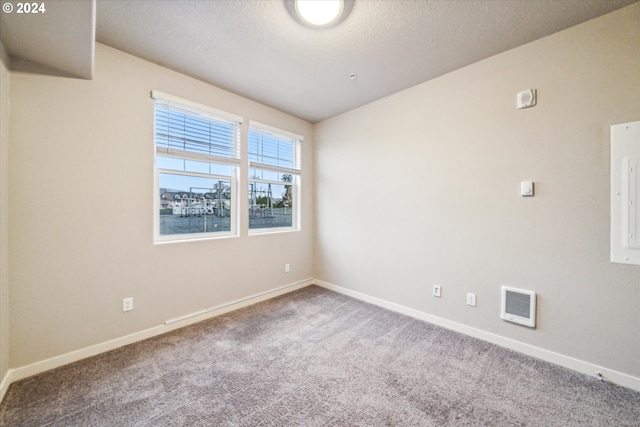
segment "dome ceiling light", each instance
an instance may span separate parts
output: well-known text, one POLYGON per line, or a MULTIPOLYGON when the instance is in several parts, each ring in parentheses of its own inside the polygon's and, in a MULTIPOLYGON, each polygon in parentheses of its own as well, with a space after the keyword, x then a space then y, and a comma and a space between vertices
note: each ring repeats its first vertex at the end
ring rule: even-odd
POLYGON ((319 28, 327 27, 338 22, 344 11, 344 0, 294 0, 295 11, 299 18, 304 23, 312 27, 319 28))

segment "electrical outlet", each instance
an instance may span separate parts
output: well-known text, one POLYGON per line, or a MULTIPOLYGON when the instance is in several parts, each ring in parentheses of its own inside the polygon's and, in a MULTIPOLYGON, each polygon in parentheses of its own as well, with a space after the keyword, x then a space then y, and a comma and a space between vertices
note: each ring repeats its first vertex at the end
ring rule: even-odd
POLYGON ((290 272, 290 264, 286 263, 288 264, 285 264, 285 271, 286 273, 290 272))
POLYGON ((129 298, 124 298, 122 302, 122 311, 125 312, 133 310, 133 297, 127 297, 129 298))
POLYGON ((467 305, 475 307, 476 305, 476 294, 472 293, 467 293, 467 305))
POLYGON ((436 297, 440 298, 441 296, 441 286, 439 285, 433 285, 433 296, 436 297))

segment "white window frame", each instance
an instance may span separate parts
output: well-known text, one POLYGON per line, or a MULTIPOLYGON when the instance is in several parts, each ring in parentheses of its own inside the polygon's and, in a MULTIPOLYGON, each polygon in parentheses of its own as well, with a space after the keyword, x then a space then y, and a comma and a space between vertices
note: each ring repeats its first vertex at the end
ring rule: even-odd
MULTIPOLYGON (((254 131, 267 135, 282 139, 291 139, 293 146, 293 168, 281 167, 267 164, 256 161, 249 160, 248 169, 246 173, 247 186, 254 182, 267 184, 282 185, 289 184, 282 181, 277 181, 256 179, 249 176, 251 169, 261 169, 267 171, 279 173, 288 174, 292 176, 292 222, 291 226, 283 227, 273 227, 251 228, 251 219, 250 217, 247 225, 248 235, 254 235, 298 231, 301 229, 300 213, 301 209, 301 187, 302 159, 301 152, 302 148, 303 136, 255 121, 250 120, 249 123, 249 130, 247 134, 247 151, 249 144, 249 134, 254 131)), ((247 211, 252 209, 248 202, 247 211)), ((250 157, 249 151, 246 156, 250 157)))
POLYGON ((243 120, 240 116, 190 101, 158 91, 152 90, 151 97, 154 101, 154 207, 153 211, 154 243, 162 243, 217 239, 240 236, 238 228, 239 221, 240 207, 239 181, 241 161, 240 154, 241 141, 240 136, 240 128, 243 120), (230 204, 230 230, 221 232, 209 232, 165 235, 160 235, 160 174, 168 174, 229 181, 231 189, 230 204), (183 111, 209 119, 230 122, 234 123, 234 140, 231 157, 226 157, 209 154, 189 152, 156 146, 156 108, 158 104, 164 104, 183 111), (199 161, 209 163, 231 166, 231 175, 224 175, 159 168, 156 161, 157 156, 199 161))

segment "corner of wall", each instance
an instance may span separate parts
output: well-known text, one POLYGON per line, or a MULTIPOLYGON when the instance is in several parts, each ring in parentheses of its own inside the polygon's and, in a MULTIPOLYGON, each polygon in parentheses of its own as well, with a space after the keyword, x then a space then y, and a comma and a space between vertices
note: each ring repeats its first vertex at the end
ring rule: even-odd
POLYGON ((10 59, 1 42, 0 43, 0 382, 0 402, 8 387, 9 369, 9 299, 8 230, 9 226, 8 217, 9 190, 8 186, 9 180, 8 175, 9 131, 8 127, 9 119, 9 75, 10 59))
POLYGON ((535 352, 542 348, 550 358, 559 353, 572 364, 594 373, 596 367, 632 377, 636 388, 640 377, 637 300, 640 295, 637 269, 609 263, 610 212, 609 133, 611 125, 639 120, 640 108, 638 29, 640 2, 491 57, 314 125, 316 174, 315 207, 314 278, 474 329, 494 340, 495 335, 535 352), (500 317, 500 287, 506 284, 538 292, 538 326, 535 331, 506 324, 500 317), (538 106, 527 110, 516 110, 515 95, 524 88, 538 88, 538 106), (536 181, 536 197, 524 199, 518 193, 522 180, 536 181), (471 291, 483 302, 470 310, 464 298, 471 291), (432 284, 444 285, 442 298, 431 298, 432 284), (588 103, 574 101, 590 87, 588 103), (380 170, 403 171, 396 180, 380 170), (361 161, 362 150, 367 150, 367 161, 361 161), (575 184, 588 181, 588 187, 575 184))

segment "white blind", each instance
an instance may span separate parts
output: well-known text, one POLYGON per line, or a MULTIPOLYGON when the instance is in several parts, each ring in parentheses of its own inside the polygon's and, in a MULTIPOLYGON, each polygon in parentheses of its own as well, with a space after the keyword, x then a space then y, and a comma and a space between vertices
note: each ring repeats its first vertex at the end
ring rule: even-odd
POLYGON ((188 158, 200 158, 211 161, 220 160, 226 162, 240 160, 240 131, 239 122, 217 116, 166 100, 155 99, 155 140, 156 148, 159 153, 188 158))
POLYGON ((252 126, 249 130, 248 137, 248 154, 251 168, 264 168, 279 171, 293 173, 299 173, 301 169, 301 141, 297 138, 286 134, 282 134, 252 126))

